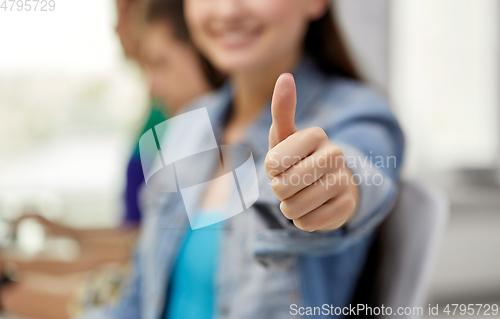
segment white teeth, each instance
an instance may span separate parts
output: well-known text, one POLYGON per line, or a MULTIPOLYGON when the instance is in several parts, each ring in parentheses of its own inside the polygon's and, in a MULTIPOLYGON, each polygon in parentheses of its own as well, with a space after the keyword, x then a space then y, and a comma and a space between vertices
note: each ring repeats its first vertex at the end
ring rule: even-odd
POLYGON ((223 35, 224 39, 229 42, 238 42, 243 41, 251 35, 251 32, 239 31, 227 31, 229 32, 224 32, 223 35))

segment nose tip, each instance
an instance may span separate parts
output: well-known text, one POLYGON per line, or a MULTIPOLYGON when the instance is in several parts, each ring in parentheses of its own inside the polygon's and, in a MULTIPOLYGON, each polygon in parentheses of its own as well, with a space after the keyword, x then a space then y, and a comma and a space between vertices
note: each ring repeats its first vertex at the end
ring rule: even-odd
POLYGON ((239 0, 218 0, 216 9, 219 16, 228 19, 239 19, 244 13, 244 5, 243 1, 239 0))

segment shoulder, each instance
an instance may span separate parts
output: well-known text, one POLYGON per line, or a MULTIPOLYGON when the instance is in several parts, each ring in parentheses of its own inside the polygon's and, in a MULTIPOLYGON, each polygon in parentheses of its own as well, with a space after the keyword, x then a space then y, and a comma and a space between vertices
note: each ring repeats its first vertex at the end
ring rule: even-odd
POLYGON ((367 84, 357 80, 340 77, 330 77, 325 79, 323 89, 320 95, 320 107, 332 108, 336 108, 341 110, 353 112, 358 111, 371 112, 375 111, 382 112, 390 112, 390 106, 387 98, 380 92, 371 87, 367 84))
POLYGON ((354 122, 380 122, 393 123, 390 125, 398 125, 388 100, 384 95, 363 82, 340 77, 325 77, 321 83, 321 87, 317 92, 315 97, 307 107, 304 115, 311 121, 315 121, 321 126, 325 128, 331 128, 354 122))
POLYGON ((305 57, 295 72, 297 88, 298 108, 303 108, 303 115, 309 117, 314 117, 320 113, 328 118, 328 113, 334 116, 338 113, 368 113, 376 111, 385 113, 390 111, 389 103, 382 93, 377 91, 362 81, 336 75, 326 75, 310 58, 305 57))
POLYGON ((382 94, 368 85, 360 81, 339 77, 325 77, 321 83, 321 88, 317 93, 314 99, 307 106, 302 118, 304 121, 300 123, 302 127, 317 126, 322 127, 329 136, 334 136, 346 130, 351 128, 362 131, 368 128, 379 127, 376 129, 390 131, 393 136, 401 136, 401 130, 397 120, 386 97, 382 94))

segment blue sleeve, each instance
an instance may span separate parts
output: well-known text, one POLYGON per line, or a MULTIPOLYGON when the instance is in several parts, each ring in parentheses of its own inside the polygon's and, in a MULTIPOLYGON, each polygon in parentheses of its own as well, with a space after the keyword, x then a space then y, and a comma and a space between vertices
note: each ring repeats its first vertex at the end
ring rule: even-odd
POLYGON ((397 186, 400 168, 403 160, 404 140, 402 131, 396 119, 393 115, 386 100, 370 90, 365 89, 357 94, 353 94, 351 105, 337 113, 338 121, 329 134, 333 142, 343 150, 347 165, 358 180, 360 197, 356 214, 345 228, 349 233, 365 232, 374 228, 384 219, 392 207, 397 196, 397 186))
POLYGON ((141 219, 141 213, 139 207, 138 200, 138 196, 139 190, 144 183, 144 179, 140 157, 138 156, 132 156, 128 163, 126 174, 126 182, 124 195, 125 213, 123 217, 123 222, 126 224, 136 224, 140 223, 141 219))
POLYGON ((346 164, 350 169, 357 182, 360 196, 356 214, 345 227, 346 233, 365 233, 375 228, 386 216, 392 207, 397 196, 397 190, 399 171, 401 165, 403 145, 401 132, 397 126, 385 125, 376 122, 366 123, 365 122, 353 123, 338 134, 332 142, 342 149, 346 160, 346 164))

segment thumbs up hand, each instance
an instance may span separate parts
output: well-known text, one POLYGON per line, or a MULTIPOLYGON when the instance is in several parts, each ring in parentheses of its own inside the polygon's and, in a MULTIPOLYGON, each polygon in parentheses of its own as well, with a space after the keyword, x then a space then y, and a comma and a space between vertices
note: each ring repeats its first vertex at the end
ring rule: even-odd
POLYGON ((298 131, 294 121, 296 101, 296 89, 294 79, 291 74, 281 74, 276 83, 272 100, 272 114, 273 122, 270 129, 269 138, 269 145, 270 149, 265 160, 265 167, 274 192, 278 199, 282 201, 280 208, 285 217, 291 220, 300 229, 311 232, 333 230, 340 227, 354 214, 358 198, 358 189, 350 171, 345 164, 345 160, 342 150, 330 142, 326 133, 319 126, 298 131))

